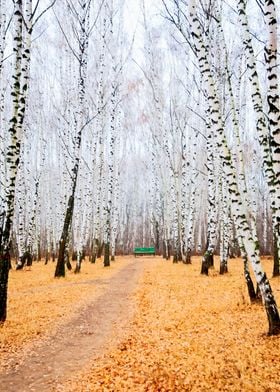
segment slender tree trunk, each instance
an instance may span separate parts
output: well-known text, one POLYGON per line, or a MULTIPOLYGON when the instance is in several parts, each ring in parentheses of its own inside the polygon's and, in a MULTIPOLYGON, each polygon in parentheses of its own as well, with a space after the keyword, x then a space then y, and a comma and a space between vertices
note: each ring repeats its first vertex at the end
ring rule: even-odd
POLYGON ((275 33, 277 33, 277 22, 274 13, 275 11, 274 0, 265 1, 265 18, 269 31, 269 39, 268 44, 265 48, 265 57, 268 74, 268 103, 269 107, 268 122, 265 115, 258 74, 254 52, 252 43, 252 39, 248 24, 248 19, 246 13, 246 0, 238 0, 237 6, 240 24, 242 28, 242 36, 247 62, 247 71, 250 82, 251 96, 256 119, 256 126, 259 142, 262 149, 262 154, 265 177, 269 188, 272 210, 273 235, 276 240, 278 249, 278 257, 275 258, 274 263, 278 262, 280 247, 280 218, 278 214, 280 214, 280 197, 279 152, 279 148, 280 142, 279 137, 280 133, 279 126, 279 99, 276 66, 277 39, 275 33), (271 128, 271 138, 269 132, 269 125, 271 128))
POLYGON ((104 248, 104 267, 109 267, 110 265, 110 243, 105 243, 104 248))
POLYGON ((273 272, 273 277, 279 276, 280 274, 280 268, 279 264, 280 262, 279 258, 279 254, 277 238, 276 234, 274 232, 273 245, 274 255, 273 272))
POLYGON ((96 260, 98 252, 99 242, 97 238, 94 238, 93 240, 92 249, 91 262, 94 263, 96 262, 96 260))
MULTIPOLYGON (((88 27, 87 23, 89 14, 91 0, 81 0, 79 3, 80 8, 78 12, 69 6, 69 10, 73 13, 74 17, 77 21, 78 27, 76 31, 78 35, 79 50, 77 58, 79 63, 78 94, 78 100, 75 123, 74 154, 74 165, 72 170, 71 189, 71 194, 69 198, 65 216, 64 223, 59 245, 59 253, 55 273, 55 277, 65 277, 65 272, 66 250, 68 246, 69 236, 72 223, 76 190, 80 166, 80 160, 83 131, 86 125, 85 110, 85 86, 87 74, 87 60, 88 38, 88 27)), ((80 272, 80 264, 78 264, 75 271, 80 272)), ((78 249, 79 253, 82 249, 78 249)))
POLYGON ((274 261, 273 276, 280 276, 280 191, 280 109, 278 73, 277 70, 278 65, 277 60, 277 21, 275 1, 273 0, 264 0, 264 17, 268 32, 268 39, 265 48, 265 59, 267 70, 268 94, 267 93, 268 113, 268 117, 270 126, 272 154, 273 167, 275 175, 275 180, 273 185, 274 195, 272 207, 274 218, 274 261))
POLYGON ((7 313, 7 301, 8 279, 11 260, 10 252, 11 250, 11 237, 12 223, 14 212, 15 188, 20 153, 21 141, 22 136, 19 132, 20 124, 22 124, 24 118, 25 108, 22 112, 22 106, 20 106, 21 92, 21 80, 22 48, 23 44, 22 35, 23 24, 22 11, 22 0, 16 0, 14 4, 15 38, 14 36, 15 68, 13 78, 12 96, 13 98, 13 115, 9 124, 9 143, 6 155, 7 175, 5 206, 5 212, 3 224, 0 233, 0 324, 5 322, 7 313))
POLYGON ((256 293, 253 282, 251 278, 249 270, 248 261, 246 253, 244 253, 242 257, 243 257, 244 267, 244 275, 247 286, 248 292, 249 297, 251 302, 256 302, 257 298, 256 293))
MULTIPOLYGON (((214 259, 213 257, 215 248, 216 240, 216 211, 215 188, 216 188, 215 181, 215 167, 214 163, 215 147, 214 140, 215 142, 215 136, 212 130, 211 125, 208 120, 207 125, 207 159, 208 181, 208 193, 207 220, 207 248, 205 253, 202 259, 201 274, 208 275, 208 269, 214 266, 214 259)), ((210 106, 207 112, 210 113, 210 106)))
POLYGON ((75 180, 73 185, 72 192, 72 193, 68 200, 68 203, 65 216, 63 228, 61 236, 59 243, 59 249, 58 256, 55 273, 55 277, 65 277, 65 271, 66 253, 67 245, 68 247, 69 232, 71 225, 72 218, 73 214, 74 204, 74 198, 75 192, 76 182, 75 180))

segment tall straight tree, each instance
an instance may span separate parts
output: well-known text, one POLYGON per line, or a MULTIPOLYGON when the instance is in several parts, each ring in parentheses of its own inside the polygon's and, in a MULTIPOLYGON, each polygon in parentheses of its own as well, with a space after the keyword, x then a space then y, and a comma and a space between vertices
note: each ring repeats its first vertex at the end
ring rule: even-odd
POLYGON ((13 38, 14 67, 13 72, 13 79, 11 92, 12 102, 12 114, 8 126, 8 141, 5 153, 6 183, 6 191, 4 203, 4 218, 1 223, 0 234, 0 322, 5 322, 7 311, 7 295, 8 279, 10 264, 11 240, 14 211, 14 207, 16 188, 16 183, 20 158, 22 141, 25 132, 24 127, 29 90, 30 80, 31 44, 32 31, 34 26, 40 18, 55 2, 55 0, 38 15, 36 15, 37 7, 32 11, 32 0, 26 0, 23 4, 23 0, 13 0, 14 5, 13 16, 14 29, 13 38))
MULTIPOLYGON (((108 71, 111 76, 111 83, 109 91, 110 99, 109 97, 108 124, 107 131, 109 142, 108 154, 107 181, 107 192, 106 203, 104 206, 104 259, 103 263, 105 267, 110 266, 110 256, 111 234, 113 203, 114 182, 115 164, 116 123, 117 111, 117 104, 116 100, 117 96, 117 75, 116 71, 117 69, 116 58, 117 52, 111 49, 110 52, 112 56, 111 61, 111 70, 108 71)), ((112 45, 115 41, 114 38, 114 2, 111 0, 107 0, 104 9, 107 14, 104 18, 107 22, 109 34, 108 39, 108 44, 112 45)))
POLYGON ((78 79, 77 83, 78 101, 76 104, 75 128, 74 143, 74 161, 71 173, 71 182, 70 193, 67 204, 62 231, 59 243, 59 250, 55 273, 55 277, 65 277, 65 264, 71 226, 74 208, 76 190, 80 164, 83 131, 87 124, 88 119, 86 115, 85 99, 86 95, 87 64, 88 58, 89 23, 88 22, 90 11, 91 0, 82 0, 76 5, 71 3, 68 8, 74 21, 72 27, 75 32, 78 43, 78 50, 76 53, 73 49, 73 54, 78 63, 78 79))

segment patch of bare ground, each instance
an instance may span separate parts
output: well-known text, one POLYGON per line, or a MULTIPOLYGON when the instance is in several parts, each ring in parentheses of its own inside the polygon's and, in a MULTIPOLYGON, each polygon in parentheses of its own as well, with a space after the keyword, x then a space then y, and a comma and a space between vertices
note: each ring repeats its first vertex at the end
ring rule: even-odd
MULTIPOLYGON (((85 368, 80 374, 76 374, 59 390, 68 392, 115 391, 189 391, 196 392, 213 391, 280 392, 279 376, 280 372, 280 336, 269 338, 266 334, 268 329, 266 317, 262 305, 250 305, 243 276, 243 266, 240 259, 230 260, 228 274, 221 276, 217 273, 218 264, 216 259, 216 270, 211 270, 209 277, 199 275, 200 261, 194 257, 192 265, 175 264, 158 260, 154 263, 145 264, 145 272, 137 292, 137 309, 129 335, 114 349, 92 362, 90 370, 85 368)), ((279 305, 280 303, 280 285, 279 278, 273 278, 271 282, 279 305)), ((264 260, 265 268, 269 275, 272 269, 272 260, 264 260)))

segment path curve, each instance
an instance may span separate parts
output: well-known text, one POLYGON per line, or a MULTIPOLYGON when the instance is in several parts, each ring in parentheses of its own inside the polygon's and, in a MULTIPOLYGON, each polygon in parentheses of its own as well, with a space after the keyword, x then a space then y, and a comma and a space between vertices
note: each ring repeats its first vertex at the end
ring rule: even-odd
POLYGON ((59 389, 65 379, 69 378, 73 372, 81 370, 96 358, 105 353, 109 343, 115 344, 129 332, 129 322, 132 318, 135 307, 133 293, 137 286, 140 277, 143 272, 146 261, 139 259, 130 263, 110 279, 104 293, 99 297, 95 299, 65 324, 61 324, 53 336, 42 340, 42 344, 37 347, 23 362, 16 359, 12 369, 0 374, 0 391, 11 392, 19 391, 24 392, 38 391, 42 392, 59 389))

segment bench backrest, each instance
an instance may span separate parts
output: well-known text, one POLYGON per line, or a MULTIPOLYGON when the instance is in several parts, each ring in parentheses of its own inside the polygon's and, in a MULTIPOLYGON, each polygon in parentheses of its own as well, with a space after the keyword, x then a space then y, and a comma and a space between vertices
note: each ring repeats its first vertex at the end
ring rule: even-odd
POLYGON ((155 247, 138 247, 134 248, 134 253, 154 253, 155 251, 155 247))

